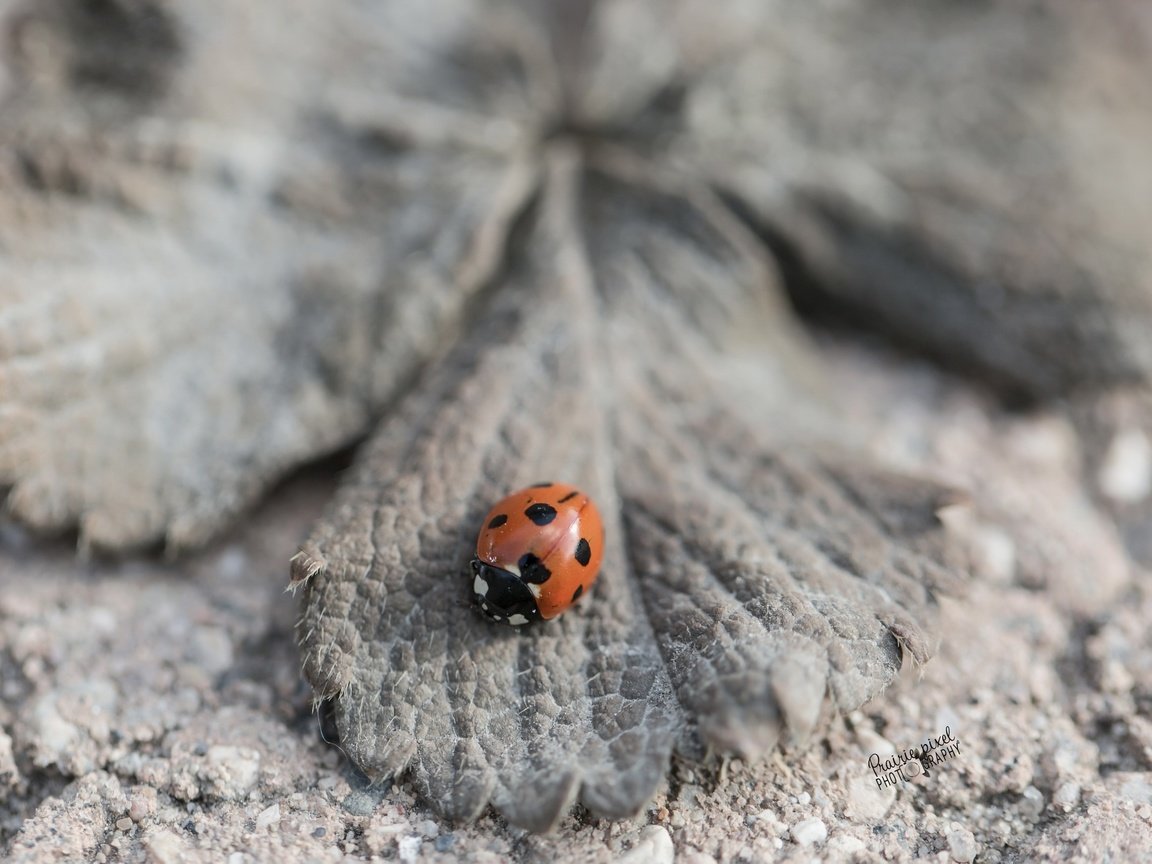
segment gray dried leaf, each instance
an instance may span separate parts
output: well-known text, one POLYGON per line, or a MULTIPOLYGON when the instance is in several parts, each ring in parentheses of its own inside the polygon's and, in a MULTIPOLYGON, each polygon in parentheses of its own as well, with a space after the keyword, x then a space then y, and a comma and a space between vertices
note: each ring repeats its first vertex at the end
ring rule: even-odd
POLYGON ((949 2, 851 4, 742 0, 713 3, 620 0, 597 7, 598 55, 582 108, 590 125, 625 123, 636 140, 708 177, 755 224, 779 255, 798 306, 856 328, 877 330, 1014 392, 1041 397, 1152 378, 1152 247, 1147 241, 1152 190, 1152 102, 1143 96, 1152 70, 1152 9, 1118 1, 1093 6, 1059 1, 1039 9, 1013 4, 961 7, 949 2), (643 31, 648 63, 635 61, 635 33, 643 31))
POLYGON ((787 441, 805 425, 788 417, 802 348, 769 298, 770 272, 736 224, 709 197, 609 160, 586 171, 557 155, 538 211, 531 213, 474 326, 386 420, 293 567, 294 584, 304 586, 305 611, 299 629, 307 674, 319 697, 332 700, 343 747, 373 779, 406 772, 423 795, 450 818, 472 818, 490 802, 513 823, 546 830, 577 800, 595 813, 618 816, 635 812, 654 793, 674 748, 697 757, 712 749, 757 756, 781 741, 802 743, 828 707, 850 710, 878 693, 899 670, 904 655, 922 663, 932 651, 930 627, 936 592, 952 586, 956 576, 939 562, 944 532, 934 513, 946 502, 943 489, 838 462, 787 441), (468 566, 480 517, 497 496, 545 477, 578 482, 600 502, 610 539, 602 576, 590 597, 558 621, 521 631, 495 626, 469 608, 468 566))
POLYGON ((393 3, 384 17, 345 3, 265 34, 260 20, 232 4, 145 3, 117 5, 102 18, 79 3, 22 3, 0 23, 13 34, 12 80, 0 112, 0 391, 0 482, 14 486, 8 502, 17 516, 39 527, 57 529, 80 521, 81 543, 120 548, 164 538, 174 548, 201 542, 290 468, 362 435, 373 416, 458 326, 467 302, 497 261, 503 228, 535 184, 518 119, 542 94, 528 92, 522 70, 538 50, 529 27, 501 28, 508 10, 445 1, 417 42, 408 25, 421 3, 393 3), (459 98, 434 102, 427 91, 436 74, 448 80, 438 89, 459 98), (395 88, 388 98, 374 98, 366 82, 383 79, 395 88), (505 33, 475 47, 460 30, 505 33), (155 54, 152 36, 162 32, 173 45, 155 54))

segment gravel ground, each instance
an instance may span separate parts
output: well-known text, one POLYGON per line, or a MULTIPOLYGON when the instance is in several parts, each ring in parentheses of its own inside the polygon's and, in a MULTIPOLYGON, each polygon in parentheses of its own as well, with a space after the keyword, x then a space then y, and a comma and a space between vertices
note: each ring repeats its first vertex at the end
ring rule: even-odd
POLYGON ((701 764, 675 763, 666 787, 633 821, 611 822, 574 814, 549 836, 521 833, 488 814, 472 825, 444 824, 402 786, 370 788, 323 734, 300 671, 293 630, 297 602, 284 591, 287 561, 333 491, 337 464, 316 467, 282 486, 239 528, 199 555, 171 562, 158 556, 78 561, 68 541, 33 538, 11 523, 0 526, 0 838, 9 861, 337 861, 341 860, 670 862, 753 861, 1059 861, 1152 860, 1152 580, 1129 561, 1117 530, 1099 513, 1082 481, 1079 438, 1071 422, 1056 414, 1005 415, 981 394, 928 370, 858 349, 835 348, 832 371, 854 396, 845 411, 873 430, 875 447, 896 464, 931 470, 970 489, 976 506, 955 520, 976 554, 969 596, 945 602, 939 654, 861 711, 831 721, 826 735, 802 753, 778 753, 758 765, 719 759, 701 764), (926 741, 945 736, 938 765, 917 762, 881 789, 869 764, 926 741))

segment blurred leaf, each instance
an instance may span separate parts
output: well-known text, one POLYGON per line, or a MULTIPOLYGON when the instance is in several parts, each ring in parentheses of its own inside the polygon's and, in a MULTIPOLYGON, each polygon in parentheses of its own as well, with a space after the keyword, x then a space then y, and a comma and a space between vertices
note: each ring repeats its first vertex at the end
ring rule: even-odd
MULTIPOLYGON (((0 481, 14 484, 9 504, 19 517, 41 528, 60 529, 80 521, 82 543, 118 548, 164 539, 174 548, 203 542, 289 468, 352 441, 424 361, 442 351, 470 299, 499 259, 504 228, 535 184, 515 115, 504 124, 483 113, 487 101, 515 106, 530 99, 509 67, 523 45, 490 45, 490 62, 468 74, 466 107, 424 101, 429 68, 453 77, 475 50, 456 41, 457 20, 413 49, 403 25, 347 7, 320 18, 302 45, 284 32, 271 40, 234 8, 200 21, 201 10, 183 7, 170 31, 210 28, 185 48, 171 88, 225 86, 231 98, 194 103, 173 95, 161 110, 134 101, 98 75, 68 90, 30 58, 4 104, 0 143, 0 481), (226 68, 206 67, 234 25, 251 54, 220 58, 226 68), (275 46, 287 55, 277 73, 239 85, 275 46), (396 99, 372 99, 363 82, 387 75, 396 99), (352 33, 372 46, 332 56, 352 33)), ((73 38, 79 6, 54 2, 12 17, 18 43, 73 38)), ((155 17, 170 7, 142 4, 134 14, 155 17)), ((403 4, 392 4, 391 15, 404 19, 403 4)))
POLYGON ((1152 378, 1152 209, 1152 101, 1143 96, 1152 70, 1152 9, 1125 2, 961 5, 944 0, 858 4, 733 0, 711 3, 618 0, 600 5, 593 23, 598 37, 582 109, 586 126, 604 126, 713 183, 778 252, 794 302, 804 311, 858 330, 874 330, 1016 395, 1048 397, 1152 378), (649 49, 639 62, 632 47, 641 35, 649 49))

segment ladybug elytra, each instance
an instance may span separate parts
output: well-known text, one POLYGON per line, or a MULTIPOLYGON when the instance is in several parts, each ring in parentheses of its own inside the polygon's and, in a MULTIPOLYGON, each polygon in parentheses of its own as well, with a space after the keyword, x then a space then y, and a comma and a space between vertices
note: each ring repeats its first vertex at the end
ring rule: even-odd
POLYGON ((604 534, 600 513, 588 496, 570 484, 540 483, 509 495, 490 508, 477 539, 476 556, 471 563, 474 599, 482 612, 495 621, 517 626, 539 619, 547 620, 557 617, 590 589, 598 574, 602 558, 604 534))

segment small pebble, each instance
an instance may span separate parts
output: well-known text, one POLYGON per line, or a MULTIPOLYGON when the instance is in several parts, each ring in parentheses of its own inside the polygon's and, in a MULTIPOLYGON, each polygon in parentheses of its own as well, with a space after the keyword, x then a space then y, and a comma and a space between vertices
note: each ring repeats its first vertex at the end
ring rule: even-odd
POLYGON ((973 861, 978 851, 978 846, 972 832, 963 828, 956 828, 948 833, 947 838, 950 853, 953 860, 962 864, 973 861))
POLYGON ((1075 782, 1066 782, 1058 790, 1057 788, 1051 802, 1063 810, 1073 810, 1079 802, 1079 796, 1081 796, 1081 786, 1075 782))
POLYGON ((436 822, 432 820, 426 820, 418 826, 418 829, 423 836, 427 838, 436 838, 439 834, 439 828, 436 822))
POLYGON ((157 799, 156 790, 149 788, 144 788, 133 794, 130 800, 127 817, 138 823, 155 814, 157 807, 157 799))
POLYGON ((455 841, 455 837, 451 832, 446 834, 442 834, 437 837, 434 843, 435 851, 445 852, 451 849, 455 841))
POLYGON ((1114 437, 1100 467, 1097 481, 1103 494, 1114 501, 1123 504, 1130 504, 1141 501, 1152 492, 1152 443, 1141 429, 1128 429, 1120 432, 1114 437))
POLYGON ((278 803, 265 808, 256 818, 255 823, 257 829, 267 828, 279 822, 281 817, 280 807, 278 803))
POLYGON ((681 788, 677 798, 677 803, 683 807, 691 807, 699 800, 700 788, 693 785, 686 785, 681 788))
POLYGON ((827 839, 828 831, 824 821, 818 818, 813 818, 798 823, 791 827, 790 831, 793 841, 799 845, 804 846, 822 843, 827 839))
POLYGON ((117 829, 121 831, 127 831, 132 827, 134 823, 132 819, 126 816, 117 820, 115 824, 117 829))
POLYGON ((419 855, 422 842, 422 838, 414 835, 401 837, 397 840, 398 854, 399 859, 406 864, 411 864, 416 861, 419 855))
POLYGON ((1023 790, 1020 808, 1022 814, 1034 818, 1038 818, 1045 808, 1045 800, 1043 794, 1034 786, 1030 785, 1023 790))
POLYGON ((976 565, 980 573, 996 584, 1006 585, 1014 579, 1017 563, 1017 554, 1015 542, 1008 534, 999 528, 983 526, 975 530, 972 540, 974 549, 973 553, 976 565))
POLYGON ((675 856, 675 850, 672 838, 663 826, 649 826, 642 831, 637 841, 627 853, 617 859, 618 864, 673 864, 675 856))
POLYGON ((343 801, 342 805, 346 812, 356 816, 369 816, 374 812, 379 801, 379 796, 364 790, 357 790, 348 794, 343 801))

